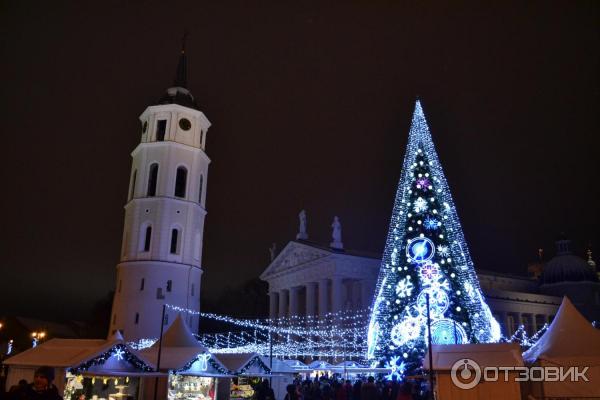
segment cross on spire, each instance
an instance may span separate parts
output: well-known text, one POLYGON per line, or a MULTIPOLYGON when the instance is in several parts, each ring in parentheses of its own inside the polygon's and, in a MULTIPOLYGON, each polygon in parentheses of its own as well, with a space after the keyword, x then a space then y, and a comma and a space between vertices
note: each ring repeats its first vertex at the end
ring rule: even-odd
POLYGON ((185 48, 188 34, 187 28, 184 32, 181 43, 181 52, 176 72, 176 76, 174 82, 174 86, 177 87, 187 88, 187 60, 185 52, 185 48))

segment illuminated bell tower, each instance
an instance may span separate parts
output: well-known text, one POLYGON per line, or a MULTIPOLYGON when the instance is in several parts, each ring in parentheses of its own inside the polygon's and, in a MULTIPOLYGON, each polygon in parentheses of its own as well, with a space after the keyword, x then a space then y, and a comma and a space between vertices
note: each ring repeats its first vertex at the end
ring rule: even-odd
MULTIPOLYGON (((161 322, 165 327, 175 320, 175 312, 168 309, 162 323, 161 316, 163 304, 171 305, 199 311, 202 269, 201 265, 207 177, 210 160, 205 152, 206 135, 211 123, 199 109, 187 86, 186 59, 185 49, 183 45, 174 83, 156 103, 147 107, 140 117, 142 128, 141 142, 132 153, 132 165, 128 198, 125 208, 125 218, 120 262, 117 266, 117 280, 109 331, 109 335, 120 329, 126 340, 159 337, 161 322)), ((193 332, 198 332, 198 316, 186 315, 185 321, 193 332)))

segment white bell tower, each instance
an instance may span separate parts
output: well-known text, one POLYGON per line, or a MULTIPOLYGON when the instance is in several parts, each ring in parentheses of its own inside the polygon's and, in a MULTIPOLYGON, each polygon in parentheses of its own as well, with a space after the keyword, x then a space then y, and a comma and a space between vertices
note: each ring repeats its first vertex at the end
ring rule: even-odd
MULTIPOLYGON (((109 332, 121 331, 126 340, 136 340, 142 338, 157 338, 160 334, 162 305, 167 304, 199 311, 200 306, 202 245, 208 168, 210 160, 205 153, 206 133, 211 124, 200 110, 187 87, 186 60, 185 49, 182 48, 174 84, 156 104, 148 107, 140 116, 142 127, 141 142, 132 153, 132 166, 128 199, 125 208, 125 218, 120 262, 117 266, 117 279, 109 332)), ((185 320, 192 332, 198 332, 198 316, 186 315, 185 320)), ((167 310, 164 321, 165 329, 175 320, 175 312, 167 310)))

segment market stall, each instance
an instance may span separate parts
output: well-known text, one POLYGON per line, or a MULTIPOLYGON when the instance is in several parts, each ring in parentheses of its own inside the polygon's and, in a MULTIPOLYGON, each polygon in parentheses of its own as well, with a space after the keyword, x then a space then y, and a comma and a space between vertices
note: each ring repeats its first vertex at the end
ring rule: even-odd
POLYGON ((308 365, 308 367, 311 371, 310 378, 319 378, 323 376, 327 377, 333 374, 333 365, 327 361, 321 360, 315 360, 308 365))
POLYGON ((33 348, 18 354, 6 360, 5 364, 9 365, 9 371, 7 383, 12 386, 22 379, 32 382, 34 371, 41 366, 49 366, 55 369, 55 378, 54 382, 60 393, 64 393, 65 400, 78 399, 116 399, 130 397, 137 398, 140 390, 139 377, 150 373, 155 369, 152 365, 138 355, 124 343, 120 335, 116 335, 106 340, 100 339, 52 339, 33 348), (135 391, 129 391, 122 387, 116 386, 134 386, 135 391))
MULTIPOLYGON (((489 367, 523 367, 523 362, 519 345, 514 343, 484 343, 478 344, 432 345, 433 372, 435 379, 434 390, 438 399, 480 399, 521 400, 520 382, 516 380, 518 373, 513 370, 507 371, 507 379, 487 380, 481 379, 481 371, 489 367), (461 387, 454 380, 456 379, 465 386, 461 387), (457 367, 456 362, 465 362, 457 367), (451 376, 454 367, 455 377, 451 376), (469 372, 464 375, 463 370, 469 372)), ((429 370, 429 358, 425 357, 423 368, 429 370)))
POLYGON ((160 371, 168 374, 168 379, 159 387, 158 398, 166 398, 170 400, 215 400, 219 383, 229 385, 229 378, 234 375, 226 368, 199 343, 181 317, 179 315, 163 335, 162 343, 158 342, 140 352, 143 357, 156 364, 160 355, 160 371))
POLYGON ((522 355, 527 365, 535 367, 561 367, 568 377, 559 382, 550 380, 531 382, 527 384, 528 394, 538 397, 585 398, 600 398, 600 330, 593 327, 591 323, 584 318, 567 297, 564 297, 556 316, 542 337, 527 351, 522 355), (586 367, 586 379, 570 379, 571 375, 566 372, 572 367, 577 368, 581 371, 586 367))
POLYGON ((271 370, 265 362, 263 357, 255 353, 224 353, 215 355, 219 362, 230 374, 235 376, 231 378, 230 396, 230 400, 242 400, 251 398, 254 395, 256 386, 264 379, 271 377, 271 370))
POLYGON ((143 359, 124 343, 119 342, 112 345, 103 352, 68 370, 64 394, 64 400, 105 400, 138 399, 142 397, 142 378, 157 376, 154 365, 143 359))

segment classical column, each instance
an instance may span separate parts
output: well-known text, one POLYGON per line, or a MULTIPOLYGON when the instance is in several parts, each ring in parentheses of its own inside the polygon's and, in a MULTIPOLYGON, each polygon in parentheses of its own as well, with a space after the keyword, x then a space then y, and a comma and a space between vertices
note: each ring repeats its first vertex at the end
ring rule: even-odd
POLYGON ((522 315, 524 315, 524 319, 523 324, 524 322, 526 332, 531 336, 535 333, 535 314, 530 313, 526 313, 522 315))
POLYGON ((542 328, 544 324, 544 315, 540 314, 535 314, 534 317, 534 328, 533 326, 534 333, 533 331, 534 334, 542 328), (539 324, 538 322, 539 320, 539 324))
POLYGON ((320 316, 323 317, 328 311, 328 279, 323 279, 318 282, 319 311, 318 311, 320 316))
POLYGON ((280 318, 284 318, 288 316, 288 290, 283 289, 279 293, 279 312, 278 317, 280 318))
POLYGON ((508 334, 507 317, 506 312, 500 311, 502 312, 498 312, 498 321, 501 325, 503 329, 502 328, 502 332, 506 337, 508 334))
POLYGON ((298 316, 299 309, 298 307, 298 303, 299 287, 293 287, 289 289, 289 315, 292 316, 298 316))
POLYGON ((515 312, 516 324, 517 326, 515 330, 517 330, 522 324, 523 326, 523 318, 522 313, 517 312, 516 314, 515 312))
POLYGON ((509 314, 506 312, 504 312, 503 315, 504 318, 505 332, 506 337, 509 338, 512 334, 513 332, 511 320, 509 317, 509 314))
POLYGON ((278 301, 279 293, 277 292, 270 292, 269 295, 269 307, 270 313, 269 315, 271 319, 277 318, 278 314, 278 301))
POLYGON ((343 308, 343 288, 344 290, 342 279, 341 277, 332 277, 332 313, 336 313, 340 312, 343 308))
POLYGON ((317 282, 310 282, 305 285, 306 287, 306 315, 308 316, 316 314, 316 302, 317 292, 316 294, 317 282))
POLYGON ((360 281, 361 289, 361 294, 362 308, 365 309, 371 307, 373 300, 374 294, 370 292, 374 286, 372 281, 365 280, 361 280, 363 281, 360 281))
POLYGON ((359 281, 353 281, 352 283, 351 308, 354 310, 360 310, 362 307, 362 303, 361 282, 359 281))

